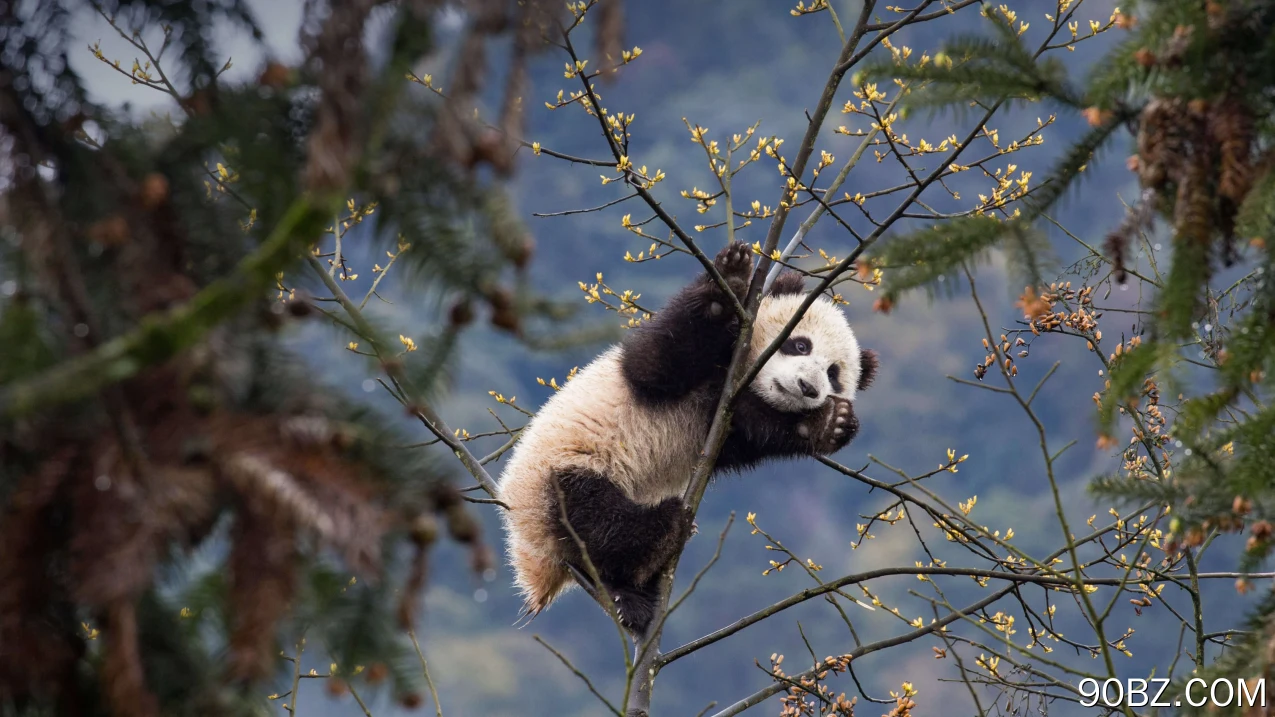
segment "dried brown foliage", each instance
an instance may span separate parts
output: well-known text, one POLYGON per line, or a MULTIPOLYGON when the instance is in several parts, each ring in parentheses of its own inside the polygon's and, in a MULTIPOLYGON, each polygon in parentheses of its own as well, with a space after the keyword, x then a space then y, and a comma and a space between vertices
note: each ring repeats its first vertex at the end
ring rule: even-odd
MULTIPOLYGON (((253 680, 271 672, 276 664, 276 625, 285 616, 294 592, 300 560, 300 538, 307 536, 338 551, 352 569, 372 574, 380 568, 380 542, 386 530, 411 520, 381 504, 376 478, 345 456, 344 439, 320 419, 221 413, 201 415, 179 401, 163 407, 146 406, 135 414, 146 461, 131 462, 116 436, 107 435, 90 445, 69 445, 22 482, 0 534, 6 549, 0 558, 0 691, 9 696, 62 690, 81 648, 45 616, 58 606, 75 603, 100 616, 109 655, 106 692, 118 714, 153 714, 141 677, 133 604, 152 583, 155 564, 170 546, 191 546, 203 538, 222 509, 234 509, 229 566, 231 625, 230 677, 253 680), (53 573, 46 566, 64 564, 66 570, 53 573), (298 423, 306 424, 303 439, 297 439, 298 423)), ((459 501, 444 500, 454 536, 473 545, 480 541, 459 501)), ((162 387, 149 375, 129 385, 137 391, 173 399, 181 395, 180 386, 162 387)), ((408 593, 424 587, 424 542, 408 593)))
POLYGON ((107 703, 113 714, 150 717, 159 715, 158 702, 146 687, 138 641, 138 626, 134 603, 126 599, 117 599, 107 606, 105 613, 105 648, 103 664, 103 680, 107 703))
POLYGON ((1252 164, 1254 133, 1254 119, 1240 99, 1232 95, 1224 98, 1209 116, 1209 132, 1218 149, 1219 162, 1218 179, 1218 194, 1237 206, 1245 199, 1252 185, 1252 164))
MULTIPOLYGON (((229 672, 236 679, 256 679, 271 674, 276 663, 275 625, 286 613, 297 583, 296 567, 297 555, 293 527, 287 519, 258 512, 243 505, 236 522, 229 562, 230 597, 233 619, 231 631, 229 672)), ((244 503, 253 503, 249 497, 244 503)))
POLYGON ((52 552, 62 537, 58 531, 49 529, 48 524, 64 509, 65 497, 62 490, 67 472, 74 461, 75 449, 65 448, 49 458, 10 498, 10 513, 0 525, 0 542, 6 547, 0 556, 0 657, 0 694, 13 693, 20 684, 23 692, 52 696, 71 679, 75 663, 83 653, 84 645, 70 635, 75 623, 66 598, 56 599, 64 578, 38 559, 52 552))
MULTIPOLYGON (((603 2, 598 9, 595 32, 595 55, 611 64, 618 63, 624 50, 623 41, 623 5, 622 0, 612 0, 608 2, 603 2)), ((605 74, 601 77, 606 80, 611 78, 611 74, 605 74)))
POLYGON ((375 7, 382 4, 381 0, 355 0, 347 2, 332 3, 329 16, 316 34, 303 40, 309 52, 309 61, 314 64, 324 100, 320 105, 308 146, 307 184, 317 191, 338 191, 348 185, 348 173, 361 143, 358 134, 364 109, 360 101, 367 81, 366 59, 362 46, 362 36, 368 16, 375 7))
MULTIPOLYGON (((1145 193, 1140 205, 1132 208, 1126 220, 1106 238, 1106 252, 1113 260, 1117 280, 1125 281, 1125 253, 1132 238, 1150 219, 1148 204, 1156 204, 1171 216, 1176 237, 1204 258, 1214 249, 1216 229, 1218 252, 1229 265, 1235 255, 1234 232, 1236 212, 1260 175, 1255 159, 1254 116, 1237 94, 1226 94, 1216 103, 1175 98, 1154 98, 1142 110, 1137 141, 1138 152, 1130 164, 1137 172, 1145 193)), ((1200 270, 1210 270, 1206 260, 1200 270)))
MULTIPOLYGON (((1142 187, 1151 193, 1143 197, 1171 218, 1180 245, 1202 259, 1201 271, 1210 272, 1208 257, 1214 250, 1228 266, 1236 256, 1234 230, 1237 211, 1266 169, 1257 161, 1256 118, 1241 82, 1233 82, 1207 97, 1154 96, 1141 111, 1137 141, 1138 152, 1129 164, 1138 174, 1142 187)), ((1145 68, 1172 71, 1180 69, 1198 28, 1181 24, 1159 48, 1140 48, 1134 59, 1145 68)), ((1117 280, 1125 281, 1124 256, 1131 238, 1150 220, 1146 207, 1135 207, 1126 221, 1107 237, 1106 249, 1114 264, 1117 280)), ((1225 37, 1250 20, 1241 7, 1209 3, 1207 28, 1201 29, 1212 37, 1225 37)), ((1242 58, 1228 58, 1232 62, 1244 63, 1242 58)))
MULTIPOLYGON (((512 172, 514 155, 520 146, 525 113, 524 100, 530 89, 526 64, 530 56, 546 47, 546 37, 559 30, 561 4, 547 0, 468 0, 463 3, 474 19, 462 40, 455 61, 455 69, 446 87, 446 100, 433 137, 435 150, 461 167, 471 169, 485 162, 504 177, 512 172), (496 36, 510 34, 513 41, 499 118, 489 126, 475 119, 473 109, 488 77, 487 48, 496 36)), ((595 39, 600 55, 617 63, 622 47, 623 12, 620 0, 603 0, 597 10, 602 20, 595 39)))

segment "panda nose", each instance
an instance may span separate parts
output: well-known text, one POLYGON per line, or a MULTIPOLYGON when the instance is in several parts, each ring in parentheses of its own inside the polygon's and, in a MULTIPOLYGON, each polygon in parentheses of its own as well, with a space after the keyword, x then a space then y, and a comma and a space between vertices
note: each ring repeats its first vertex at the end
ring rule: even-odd
POLYGON ((819 394, 818 390, 802 379, 798 379, 798 384, 802 394, 808 398, 816 398, 819 394))

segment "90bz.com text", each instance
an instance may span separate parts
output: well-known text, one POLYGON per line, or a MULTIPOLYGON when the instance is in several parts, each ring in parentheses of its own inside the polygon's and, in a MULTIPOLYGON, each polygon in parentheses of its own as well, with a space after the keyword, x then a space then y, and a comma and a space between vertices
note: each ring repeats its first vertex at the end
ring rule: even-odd
POLYGON ((1149 680, 1136 678, 1122 680, 1113 678, 1100 681, 1093 678, 1084 678, 1079 684, 1082 706, 1089 707, 1100 705, 1113 708, 1126 707, 1180 707, 1185 704, 1195 707, 1209 706, 1220 707, 1265 707, 1267 703, 1265 695, 1265 679, 1248 680, 1240 679, 1217 679, 1210 682, 1196 677, 1186 683, 1182 695, 1166 694, 1171 681, 1166 678, 1153 678, 1149 680))

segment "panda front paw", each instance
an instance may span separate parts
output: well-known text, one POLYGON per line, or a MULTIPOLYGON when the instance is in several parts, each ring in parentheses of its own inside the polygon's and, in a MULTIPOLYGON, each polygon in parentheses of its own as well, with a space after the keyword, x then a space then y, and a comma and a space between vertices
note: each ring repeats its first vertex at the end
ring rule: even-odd
POLYGON ((816 455, 828 455, 847 445, 858 431, 858 422, 853 412, 851 401, 833 395, 825 405, 813 413, 797 426, 797 435, 809 443, 811 452, 816 455))
POLYGON ((748 288, 753 267, 753 255, 751 246, 744 242, 734 242, 721 250, 717 255, 714 262, 715 267, 737 298, 742 299, 748 288))
POLYGON ((745 242, 737 241, 721 249, 715 259, 715 265, 720 273, 729 281, 738 280, 748 281, 753 267, 753 252, 751 246, 745 242))

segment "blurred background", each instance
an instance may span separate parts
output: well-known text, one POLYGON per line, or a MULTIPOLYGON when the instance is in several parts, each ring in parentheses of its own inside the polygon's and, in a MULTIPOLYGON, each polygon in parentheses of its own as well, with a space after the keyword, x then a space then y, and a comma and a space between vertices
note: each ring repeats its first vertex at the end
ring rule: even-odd
MULTIPOLYGON (((873 456, 916 475, 943 463, 949 447, 970 460, 930 486, 951 503, 979 496, 973 518, 995 530, 1013 529, 1017 546, 1036 556, 1054 551, 1061 537, 1034 430, 1006 397, 951 381, 949 375, 974 381, 973 368, 984 358, 982 321, 965 284, 930 298, 914 293, 886 313, 872 310, 876 293, 846 284, 847 313, 863 345, 878 351, 882 363, 876 383, 856 402, 863 432, 834 459, 859 469, 873 456)), ((683 118, 723 139, 760 121, 759 134, 783 137, 794 152, 841 45, 827 14, 792 18, 786 1, 672 2, 645 0, 624 4, 624 46, 642 48, 641 57, 600 88, 607 109, 634 114, 631 161, 668 174, 655 193, 686 227, 702 221, 678 191, 711 184, 702 149, 691 142, 683 118)), ((598 338, 563 350, 538 350, 493 327, 478 326, 462 335, 450 386, 435 407, 451 426, 476 433, 498 429, 490 409, 515 426, 526 418, 493 400, 491 390, 532 411, 553 392, 537 380, 562 379, 621 336, 625 319, 585 301, 578 282, 634 291, 654 310, 700 269, 684 254, 642 264, 623 261, 649 245, 623 229, 620 217, 647 218, 636 200, 594 213, 538 218, 531 215, 599 206, 624 196, 622 185, 601 185, 598 169, 522 150, 507 186, 514 213, 525 221, 536 247, 525 281, 538 292, 577 310, 559 323, 598 338)), ((587 672, 600 690, 613 695, 622 690, 623 661, 613 627, 587 596, 575 591, 525 627, 514 628, 520 604, 502 559, 485 578, 469 572, 460 546, 437 547, 417 629, 446 715, 594 715, 602 712, 580 681, 532 639, 538 634, 587 672)), ((664 647, 680 645, 809 586, 804 575, 791 571, 762 575, 772 555, 742 520, 747 512, 795 553, 821 563, 826 577, 925 560, 907 523, 876 527, 859 548, 857 527, 892 501, 809 459, 772 465, 713 484, 698 517, 699 532, 683 557, 678 592, 709 559, 729 515, 736 517, 717 564, 664 630, 664 647)), ((763 667, 774 652, 802 665, 806 654, 798 624, 818 656, 846 652, 853 643, 840 617, 824 601, 812 600, 679 661, 659 675, 654 703, 657 714, 693 715, 711 701, 726 705, 768 684, 763 667)), ((1110 452, 1097 450, 1092 396, 1105 380, 1083 342, 1049 337, 1018 362, 1025 387, 1062 362, 1036 401, 1055 449, 1075 440, 1055 466, 1074 532, 1096 513, 1101 524, 1109 506, 1087 498, 1086 485, 1094 476, 1119 467, 1110 452)), ((924 639, 869 656, 854 664, 862 690, 879 698, 912 682, 921 714, 967 713, 967 689, 924 639)), ((171 98, 135 84, 95 58, 86 46, 97 42, 106 57, 130 58, 136 53, 99 15, 86 11, 73 16, 70 60, 96 102, 125 109, 135 117, 174 112, 171 98)), ((563 80, 563 54, 552 50, 530 61, 525 137, 557 152, 596 159, 609 155, 595 119, 574 108, 550 112, 543 104, 575 81, 563 80)), ((374 382, 376 367, 349 354, 345 339, 327 327, 309 322, 289 332, 287 341, 331 390, 370 403, 392 420, 404 420, 401 408, 374 382)), ((251 0, 268 53, 232 26, 213 28, 213 47, 233 64, 224 81, 251 79, 267 59, 296 64, 303 2, 251 0)), ((1056 217, 1071 233, 1096 247, 1138 193, 1136 177, 1116 152, 1086 169, 1084 201, 1068 201, 1056 217)), ((1111 619, 1113 635, 1131 627, 1129 675, 1173 659, 1178 631, 1157 629, 1156 608, 1139 615, 1121 604, 1111 619)), ((435 330, 431 300, 391 277, 368 313, 384 326, 418 340, 435 330)), ((994 333, 1022 319, 1014 303, 1022 289, 998 252, 974 276, 994 333)), ((1063 114, 1042 133, 1046 142, 1007 159, 1042 176, 1062 150, 1088 128, 1083 117, 1063 114)), ((933 53, 944 37, 979 26, 976 9, 897 33, 892 44, 933 53)), ((466 17, 445 13, 437 27, 438 48, 414 73, 446 79, 466 17)), ((349 292, 365 292, 384 246, 371 241, 371 225, 354 227, 343 241, 351 265, 366 271, 349 292)), ((851 195, 897 185, 905 176, 892 161, 878 162, 868 154, 842 187, 851 195)), ((873 592, 909 619, 932 615, 928 604, 907 594, 921 583, 902 575, 873 582, 873 592)), ((899 131, 934 142, 972 130, 973 116, 909 116, 899 131)), ((774 206, 781 189, 771 161, 765 159, 736 179, 737 196, 774 206)), ((1208 586, 1211 631, 1232 628, 1243 612, 1230 580, 1208 586)), ((305 684, 300 713, 317 717, 359 714, 349 696, 330 698, 315 684, 305 684)), ((907 627, 884 612, 848 608, 860 639, 869 642, 900 633, 907 627)), ((998 115, 990 125, 1004 138, 1027 137, 1049 110, 1027 105, 998 115)), ((827 217, 809 236, 812 243, 844 257, 853 241, 827 217)), ((1077 74, 1111 45, 1101 35, 1062 57, 1077 74)), ((1088 254, 1074 239, 1052 230, 1060 270, 1088 254)), ((850 155, 859 139, 824 132, 815 148, 841 157, 850 155)), ((495 548, 502 540, 494 506, 476 506, 485 539, 495 548)), ((938 212, 966 208, 988 182, 970 179, 961 202, 936 198, 938 212)), ((1078 18, 1106 23, 1115 5, 1109 0, 1088 0, 1078 18)), ((946 595, 955 604, 978 598, 981 587, 952 579, 946 595)), ((1017 3, 1020 18, 1044 29, 1047 4, 1017 3)), ((409 713, 382 694, 367 703, 377 717, 409 713)), ((926 524, 929 543, 958 566, 961 555, 926 524)), ((387 29, 374 18, 367 29, 373 64, 387 29)), ((715 251, 726 239, 719 229, 698 235, 706 251, 715 251)), ((827 125, 863 129, 863 117, 839 118, 835 110, 827 125)), ((858 14, 859 3, 832 1, 845 23, 858 14)), ((766 221, 741 231, 748 242, 763 240, 766 221)), ((1108 319, 1109 331, 1136 333, 1130 320, 1108 319)), ((480 456, 504 442, 501 437, 475 443, 480 456)), ((1136 297, 1116 293, 1105 303, 1131 307, 1136 297)), ((1228 557, 1203 569, 1232 570, 1228 557)), ((838 688, 855 694, 854 683, 842 676, 838 688)), ((502 45, 488 66, 500 72, 502 45)), ((428 89, 414 84, 409 90, 428 100, 428 89)), ((850 99, 847 82, 833 108, 850 99)), ((889 706, 862 705, 864 715, 889 706)))

